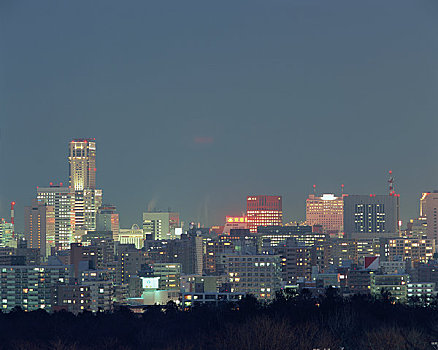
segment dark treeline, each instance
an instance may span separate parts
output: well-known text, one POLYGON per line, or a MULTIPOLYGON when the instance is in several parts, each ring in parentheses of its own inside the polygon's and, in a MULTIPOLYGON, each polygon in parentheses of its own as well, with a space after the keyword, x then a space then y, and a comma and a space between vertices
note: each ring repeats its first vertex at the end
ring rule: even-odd
POLYGON ((142 314, 135 314, 126 309, 111 313, 83 313, 76 316, 67 312, 48 313, 42 310, 27 313, 17 309, 9 313, 0 313, 1 349, 54 349, 58 350, 89 349, 97 350, 104 349, 164 349, 168 350, 211 349, 223 350, 234 349, 262 350, 319 349, 433 349, 432 341, 438 340, 438 303, 434 300, 426 308, 419 299, 406 304, 393 303, 390 296, 383 294, 379 299, 366 296, 339 297, 334 290, 328 289, 325 295, 313 299, 306 291, 298 295, 278 295, 275 301, 265 305, 250 296, 240 301, 238 305, 223 304, 216 308, 201 306, 185 312, 178 310, 174 303, 169 303, 166 307, 154 306, 142 314))

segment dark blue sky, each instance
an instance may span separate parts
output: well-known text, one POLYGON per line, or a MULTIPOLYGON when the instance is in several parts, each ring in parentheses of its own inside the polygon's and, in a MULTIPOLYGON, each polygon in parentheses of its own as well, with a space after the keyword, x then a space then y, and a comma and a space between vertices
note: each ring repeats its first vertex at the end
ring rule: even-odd
POLYGON ((98 143, 97 176, 105 201, 118 205, 123 228, 140 222, 141 213, 152 200, 158 208, 179 210, 184 220, 200 220, 220 224, 226 214, 236 214, 245 209, 245 195, 250 194, 282 194, 285 220, 304 219, 305 198, 315 182, 320 192, 339 192, 340 183, 345 183, 345 192, 362 194, 387 192, 387 170, 394 170, 404 219, 417 215, 418 198, 421 191, 438 188, 437 136, 438 118, 438 1, 329 1, 325 0, 205 1, 32 1, 2 0, 0 8, 0 216, 9 216, 8 202, 17 201, 18 230, 23 228, 23 206, 30 204, 38 185, 45 185, 52 181, 68 181, 67 142, 76 137, 95 137, 98 143))

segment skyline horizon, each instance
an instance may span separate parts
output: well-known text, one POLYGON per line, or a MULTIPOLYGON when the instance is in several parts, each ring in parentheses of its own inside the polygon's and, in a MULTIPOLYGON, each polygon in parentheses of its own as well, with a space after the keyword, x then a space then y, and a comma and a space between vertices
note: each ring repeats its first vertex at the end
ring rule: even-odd
MULTIPOLYGON (((95 187, 102 190, 104 199, 102 205, 106 205, 110 204, 116 207, 120 217, 121 228, 129 228, 133 225, 141 225, 141 216, 143 212, 149 212, 150 205, 154 205, 152 212, 165 212, 169 211, 174 212, 178 212, 182 218, 182 212, 185 212, 168 205, 156 206, 157 202, 154 198, 150 199, 145 206, 145 210, 140 211, 139 221, 127 224, 127 220, 123 220, 123 214, 120 210, 115 200, 105 201, 105 189, 98 185, 95 187)), ((305 222, 305 202, 309 195, 315 194, 317 196, 321 196, 325 194, 332 194, 339 197, 342 195, 368 195, 370 192, 379 195, 387 195, 384 193, 379 193, 375 191, 371 191, 368 193, 346 193, 344 184, 339 184, 339 192, 333 191, 325 191, 319 192, 316 183, 309 186, 314 190, 306 196, 303 202, 303 209, 304 215, 299 216, 284 215, 286 210, 283 210, 283 218, 288 218, 283 220, 283 224, 295 222, 305 222), (339 193, 344 190, 344 193, 339 193)), ((65 185, 70 183, 68 179, 65 181, 56 182, 52 181, 45 185, 37 185, 35 188, 35 195, 28 204, 21 203, 14 199, 9 202, 15 201, 15 213, 24 213, 24 207, 31 205, 32 200, 36 199, 36 190, 39 188, 45 188, 61 186, 62 187, 72 187, 65 185)), ((238 216, 246 212, 246 205, 239 213, 225 213, 221 222, 206 223, 199 219, 195 220, 190 219, 181 221, 186 224, 193 222, 199 223, 204 227, 219 226, 225 223, 225 216, 238 216)), ((96 142, 97 146, 97 154, 96 159, 99 160, 99 144, 95 137, 73 137, 68 143, 79 140, 92 140, 96 142)), ((267 195, 280 196, 284 199, 283 193, 263 193, 253 192, 245 195, 243 201, 245 203, 248 196, 267 195)), ((20 221, 20 215, 16 216, 15 224, 18 232, 22 230, 21 226, 24 225, 22 217, 20 221)), ((403 223, 404 228, 408 220, 417 218, 419 215, 405 218, 401 215, 400 217, 403 223)), ((7 210, 0 210, 0 217, 8 220, 8 215, 2 215, 2 211, 5 213, 11 213, 7 210)), ((435 188, 421 193, 438 191, 435 188)), ((418 201, 418 215, 419 213, 419 200, 422 194, 419 194, 418 201)), ((99 183, 99 176, 97 173, 97 183, 99 183)), ((387 174, 393 174, 390 169, 387 174)), ((400 210, 402 213, 402 205, 400 205, 400 210)), ((389 189, 388 181, 385 182, 389 189)), ((68 153, 67 155, 67 166, 68 164, 68 153)), ((400 198, 400 193, 397 194, 400 198)), ((2 209, 1 204, 0 209, 2 209)))

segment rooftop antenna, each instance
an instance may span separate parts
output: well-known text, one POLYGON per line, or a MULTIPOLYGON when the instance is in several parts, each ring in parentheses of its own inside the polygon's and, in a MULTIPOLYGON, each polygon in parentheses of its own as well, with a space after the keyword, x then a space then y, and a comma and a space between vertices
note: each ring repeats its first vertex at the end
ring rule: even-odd
POLYGON ((390 170, 389 173, 389 181, 388 179, 389 187, 389 195, 391 196, 395 195, 394 184, 394 178, 392 174, 392 170, 390 170))
POLYGON ((314 184, 313 186, 313 190, 315 197, 316 195, 316 184, 314 184))
POLYGON ((344 192, 344 184, 341 184, 341 196, 343 196, 344 192))

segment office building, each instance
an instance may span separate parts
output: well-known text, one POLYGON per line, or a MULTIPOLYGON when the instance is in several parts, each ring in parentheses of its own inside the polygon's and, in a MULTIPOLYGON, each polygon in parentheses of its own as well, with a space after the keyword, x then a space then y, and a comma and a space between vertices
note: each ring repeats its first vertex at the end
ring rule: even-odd
POLYGON ((179 213, 171 212, 144 212, 143 215, 143 231, 146 239, 151 240, 164 240, 180 238, 182 231, 180 224, 179 213))
POLYGON ((184 311, 187 311, 194 307, 198 307, 201 305, 205 305, 217 307, 221 303, 237 303, 246 296, 246 293, 238 292, 181 292, 181 306, 184 311))
POLYGON ((69 179, 71 188, 75 191, 81 191, 85 189, 96 189, 96 144, 95 139, 73 139, 69 145, 69 179))
POLYGON ((165 290, 179 290, 180 288, 181 265, 172 263, 153 263, 152 266, 153 272, 153 276, 159 278, 158 283, 158 289, 165 290))
POLYGON ((54 207, 48 205, 42 200, 37 199, 33 201, 32 206, 26 206, 24 209, 24 219, 25 227, 24 236, 27 242, 27 248, 35 248, 39 250, 39 254, 46 259, 51 253, 51 249, 55 247, 55 214, 54 207))
POLYGON ((409 275, 403 274, 385 274, 383 275, 371 273, 371 284, 370 286, 371 294, 375 296, 380 296, 384 292, 390 292, 390 297, 397 301, 406 301, 407 297, 407 284, 409 281, 409 275))
POLYGON ((283 217, 282 210, 282 196, 254 195, 247 197, 247 217, 248 227, 251 233, 256 233, 259 226, 282 226, 282 221, 283 217))
POLYGON ((82 229, 89 230, 96 230, 96 220, 98 208, 102 206, 102 189, 84 189, 79 191, 75 191, 75 205, 74 209, 75 215, 75 226, 82 229))
POLYGON ((138 227, 139 226, 135 224, 129 229, 120 229, 119 232, 119 239, 120 244, 134 244, 137 249, 142 249, 144 246, 144 235, 143 230, 138 227))
POLYGON ((438 220, 437 216, 438 206, 438 191, 423 193, 420 202, 420 217, 425 218, 426 222, 426 234, 428 239, 434 239, 436 244, 438 244, 438 220))
POLYGON ((323 194, 322 196, 318 196, 311 194, 306 201, 306 223, 311 226, 316 225, 322 225, 323 232, 337 234, 343 231, 343 206, 344 204, 343 197, 338 197, 333 194, 323 194))
POLYGON ((363 195, 352 195, 344 196, 344 230, 346 238, 352 238, 356 239, 384 237, 391 238, 399 236, 399 199, 398 195, 374 195, 372 194, 367 196, 363 195))
POLYGON ((259 299, 266 300, 272 300, 275 296, 275 292, 281 288, 281 267, 280 263, 281 259, 280 255, 225 255, 225 271, 229 278, 231 285, 231 292, 252 294, 259 299))
POLYGON ((322 243, 329 239, 329 235, 325 233, 321 233, 313 232, 312 226, 304 225, 298 225, 294 226, 259 226, 257 232, 257 237, 259 241, 259 247, 262 241, 269 240, 271 246, 276 246, 284 241, 289 238, 294 238, 297 242, 302 243, 307 246, 312 246, 318 243, 322 243))
POLYGON ((55 303, 57 294, 56 289, 59 285, 65 285, 69 283, 71 270, 66 266, 50 266, 0 266, 0 289, 2 310, 7 312, 18 306, 26 311, 30 311, 40 309, 44 309, 51 311, 52 307, 55 303))
POLYGON ((73 285, 62 285, 58 286, 55 305, 52 307, 53 311, 58 311, 65 310, 72 313, 76 315, 81 312, 86 311, 91 311, 91 296, 90 287, 86 285, 81 285, 75 284, 73 285))
POLYGON ((435 296, 436 298, 437 293, 435 289, 436 284, 431 282, 409 282, 411 283, 407 283, 407 297, 410 298, 417 298, 421 300, 425 300, 426 302, 430 302, 435 296))
POLYGON ((73 235, 75 230, 75 193, 70 188, 51 184, 50 187, 41 187, 37 188, 37 199, 49 206, 53 207, 54 211, 54 230, 55 250, 62 250, 69 249, 71 243, 73 239, 73 235))
POLYGON ((246 229, 248 228, 247 217, 244 216, 240 217, 227 216, 223 231, 222 233, 226 235, 226 234, 230 234, 231 229, 246 229))
POLYGON ((128 283, 130 277, 136 275, 141 271, 143 266, 147 264, 148 260, 147 252, 140 250, 136 249, 134 245, 131 244, 127 245, 118 245, 116 253, 116 284, 123 284, 128 283))
POLYGON ((96 230, 96 216, 98 208, 102 206, 102 190, 96 188, 96 144, 95 139, 73 139, 69 145, 69 180, 70 188, 75 192, 75 219, 76 227, 82 227, 89 230, 96 230))
POLYGON ((396 260, 408 261, 417 263, 419 262, 426 263, 433 258, 435 251, 435 240, 431 239, 418 239, 400 238, 395 239, 389 239, 389 257, 391 261, 396 260))
POLYGON ((0 218, 0 247, 12 247, 16 246, 16 241, 14 238, 14 224, 10 222, 7 222, 4 218, 0 218))
POLYGON ((284 243, 277 246, 275 250, 276 253, 281 256, 281 260, 282 282, 290 284, 296 283, 299 280, 310 280, 312 274, 311 247, 306 246, 297 242, 294 238, 288 238, 284 243))
POLYGON ((120 230, 119 221, 119 216, 114 205, 109 205, 107 204, 102 206, 97 210, 96 219, 96 231, 111 231, 113 234, 113 241, 119 241, 119 234, 120 230))
POLYGON ((427 221, 426 217, 420 217, 416 219, 410 219, 408 223, 407 224, 406 234, 408 238, 426 239, 427 237, 427 221))

